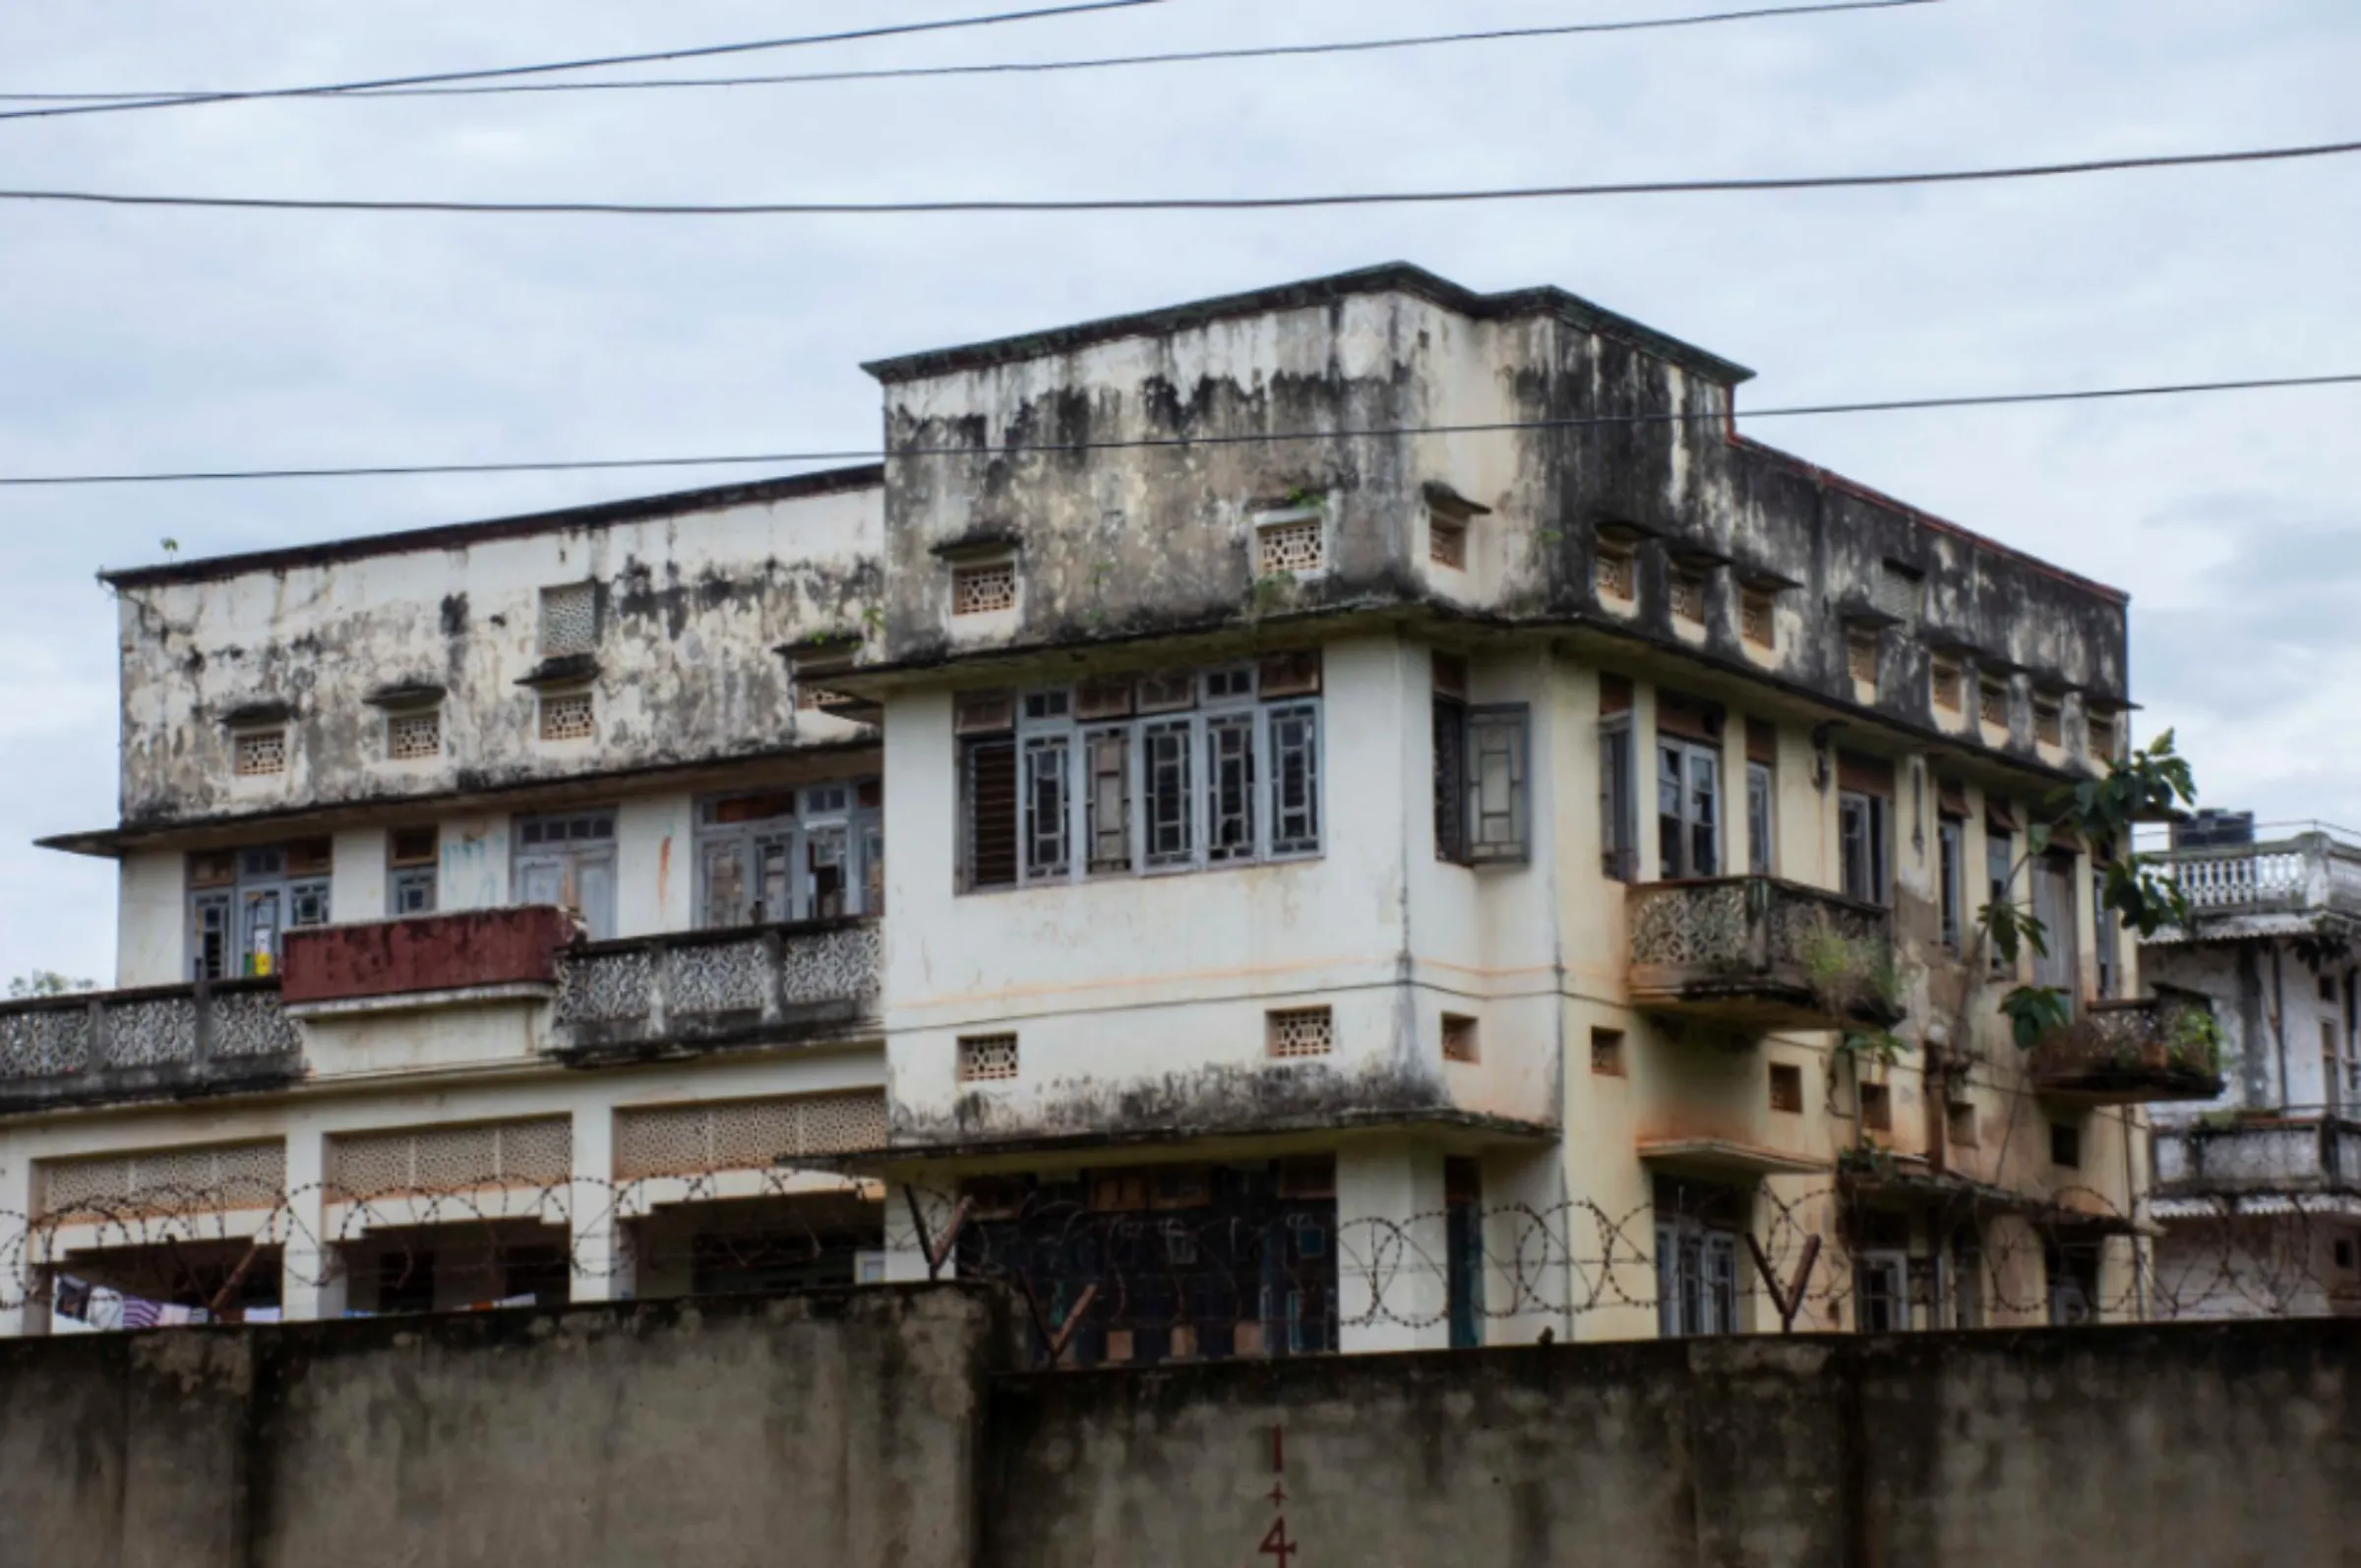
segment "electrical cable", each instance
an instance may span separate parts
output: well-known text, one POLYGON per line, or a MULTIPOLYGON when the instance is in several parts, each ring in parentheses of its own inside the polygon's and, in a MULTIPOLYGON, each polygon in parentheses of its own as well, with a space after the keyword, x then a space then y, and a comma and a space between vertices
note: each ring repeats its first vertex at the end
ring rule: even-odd
MULTIPOLYGON (((1444 45, 1669 30, 1792 17, 1922 7, 1947 0, 1837 0, 1827 3, 1756 8, 1666 18, 1508 29, 1320 43, 1198 50, 1059 60, 968 64, 728 77, 498 83, 318 90, 298 94, 316 99, 341 99, 786 86, 913 79, 1073 72, 1125 67, 1211 63, 1400 50, 1444 45)), ((195 91, 158 90, 148 92, 85 93, 0 93, 0 102, 98 102, 199 96, 195 91)))
POLYGON ((48 487, 301 479, 561 472, 814 463, 855 463, 923 456, 999 458, 1014 454, 1047 454, 1303 442, 1327 442, 1729 421, 2081 402, 2235 392, 2361 386, 2361 372, 2346 374, 2157 385, 2061 392, 1982 394, 1782 406, 1736 413, 1664 413, 1583 416, 1540 420, 1282 432, 1249 432, 1088 442, 795 452, 633 458, 532 460, 229 470, 196 470, 0 476, 0 487, 48 487))
POLYGON ((954 199, 933 201, 745 203, 502 202, 451 200, 219 197, 0 188, 0 201, 147 208, 481 215, 567 215, 641 217, 839 216, 1255 211, 1358 207, 1453 205, 1534 200, 1662 195, 1735 194, 1969 184, 2136 171, 2316 159, 2361 152, 2361 141, 2213 152, 2137 156, 1970 169, 1844 175, 1744 177, 1673 181, 1644 181, 1534 187, 1228 198, 954 199))
POLYGON ((832 32, 492 68, 418 74, 281 89, 199 92, 77 102, 0 112, 0 121, 64 117, 237 101, 341 95, 369 90, 509 78, 737 54, 994 26, 1173 3, 1169 0, 1081 0, 1068 4, 925 22, 893 24, 832 32))

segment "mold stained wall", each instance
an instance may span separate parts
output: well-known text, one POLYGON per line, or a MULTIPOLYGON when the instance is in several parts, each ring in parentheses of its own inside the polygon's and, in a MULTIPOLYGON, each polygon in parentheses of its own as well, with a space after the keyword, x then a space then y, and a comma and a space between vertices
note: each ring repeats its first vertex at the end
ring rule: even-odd
POLYGON ((877 596, 881 496, 872 488, 635 521, 494 539, 460 549, 394 553, 123 590, 123 819, 134 826, 351 802, 390 802, 594 772, 728 756, 852 733, 839 721, 792 711, 780 644, 833 629, 859 630, 877 596), (588 741, 542 743, 533 689, 516 684, 539 664, 538 608, 541 589, 586 581, 600 588, 596 736, 588 741), (385 711, 365 700, 371 693, 410 684, 445 687, 443 757, 397 763, 387 758, 385 711), (225 716, 246 705, 284 702, 294 707, 284 773, 237 779, 225 716))

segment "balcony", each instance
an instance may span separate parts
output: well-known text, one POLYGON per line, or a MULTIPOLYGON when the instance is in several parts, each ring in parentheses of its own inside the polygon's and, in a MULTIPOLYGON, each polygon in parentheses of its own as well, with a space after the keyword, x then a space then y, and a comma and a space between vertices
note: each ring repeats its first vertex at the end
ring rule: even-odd
POLYGON ((2036 1091, 2053 1098, 2097 1105, 2211 1100, 2221 1094, 2223 1082, 2218 1069, 2218 1038, 2212 1026, 2210 1000, 2194 993, 2162 992, 2150 998, 2086 1003, 2074 1021, 2053 1033, 2032 1050, 2028 1066, 2036 1091))
POLYGON ((1813 888, 1765 876, 1637 884, 1626 891, 1632 1003, 1641 1008, 1753 1032, 1777 1029, 1833 1029, 1888 1026, 1902 1015, 1893 995, 1891 921, 1887 911, 1813 888))
POLYGON ((544 1001, 557 995, 560 954, 575 934, 572 916, 555 906, 518 906, 294 931, 285 939, 280 979, 282 999, 289 1016, 308 1018, 480 1004, 505 1000, 544 1001))
POLYGON ((2361 847, 2333 830, 2318 829, 2254 843, 2175 849, 2151 853, 2161 872, 2177 883, 2193 908, 2193 931, 2181 935, 2201 936, 2306 935, 2320 915, 2334 915, 2361 921, 2361 847))
POLYGON ((0 1004, 0 1115, 154 1099, 181 1098, 272 1088, 295 1080, 305 1071, 302 1045, 295 1026, 282 1009, 277 978, 62 996, 0 1004))
POLYGON ((571 949, 561 957, 552 1053, 575 1065, 686 1055, 726 1047, 818 1044, 863 1035, 877 1023, 880 957, 879 924, 871 920, 840 920, 756 927, 586 944, 571 949))
POLYGON ((2245 1206, 2260 1200, 2361 1193, 2361 1121, 2349 1118, 2334 1108, 2303 1108, 2270 1115, 2245 1115, 2217 1123, 2211 1120, 2154 1129, 2154 1192, 2162 1214, 2165 1199, 2193 1212, 2210 1206, 2205 1200, 2237 1197, 2245 1206))

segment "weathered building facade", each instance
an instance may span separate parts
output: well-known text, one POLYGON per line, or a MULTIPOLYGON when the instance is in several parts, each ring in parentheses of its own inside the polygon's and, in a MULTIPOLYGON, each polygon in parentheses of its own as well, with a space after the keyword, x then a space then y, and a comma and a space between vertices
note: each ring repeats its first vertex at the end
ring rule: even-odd
POLYGON ((881 468, 124 576, 125 783, 121 824, 65 842, 123 862, 123 973, 124 994, 18 1016, 90 1019, 71 1066, 13 1018, 0 1176, 54 1258, 103 1274, 107 1205, 143 1213, 142 1173, 190 1149, 251 1149, 292 1311, 413 1305, 418 1288, 370 1251, 381 1229, 417 1256, 459 1191, 559 1253, 575 1294, 728 1287, 761 1270, 649 1268, 667 1234, 713 1257, 737 1219, 873 1238, 881 1273, 1005 1273, 1083 1361, 1834 1325, 1931 1326, 2145 1312, 2146 1102, 2214 1090, 2164 1046, 2171 1023, 2096 903, 2088 849, 2064 838, 2030 855, 2041 798, 2117 754, 2128 710, 2123 598, 1735 435, 1736 366, 1551 289, 1485 296, 1396 267, 878 365, 891 457, 881 468), (2077 997, 2076 1026, 2028 1055, 2010 1044, 1974 913, 1994 893, 2028 902, 2056 935, 2022 970, 2077 997), (196 1018, 188 1059, 135 1047, 151 1005, 196 1018), (225 1008, 265 1018, 273 1051, 223 1056, 225 1008), (114 1159, 104 1203, 56 1176, 114 1159), (430 1181, 426 1147, 449 1133, 473 1150, 430 1181))

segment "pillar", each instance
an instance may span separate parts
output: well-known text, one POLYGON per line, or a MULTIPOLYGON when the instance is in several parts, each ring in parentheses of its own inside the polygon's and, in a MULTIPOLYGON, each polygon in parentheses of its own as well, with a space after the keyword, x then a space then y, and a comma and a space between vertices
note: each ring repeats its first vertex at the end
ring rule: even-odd
POLYGON ((1336 1164, 1338 1309, 1343 1352, 1377 1352, 1449 1348, 1448 1238, 1443 1161, 1441 1152, 1406 1143, 1340 1149, 1336 1164))
POLYGON ((342 1317, 346 1306, 346 1280, 328 1229, 326 1181, 326 1136, 316 1129, 300 1128, 290 1132, 285 1141, 286 1210, 276 1225, 282 1241, 281 1315, 288 1322, 342 1317))
POLYGON ((576 1302, 632 1299, 636 1294, 636 1274, 627 1233, 617 1213, 613 1150, 613 1114, 611 1106, 601 1104, 577 1109, 572 1117, 573 1173, 568 1205, 573 1241, 571 1298, 576 1302))

